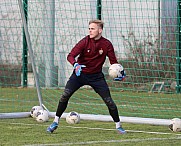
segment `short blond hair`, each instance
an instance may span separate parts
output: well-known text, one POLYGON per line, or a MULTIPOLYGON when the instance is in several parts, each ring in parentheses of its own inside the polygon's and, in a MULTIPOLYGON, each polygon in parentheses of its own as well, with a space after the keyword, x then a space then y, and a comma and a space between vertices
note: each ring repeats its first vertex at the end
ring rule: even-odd
POLYGON ((96 19, 94 20, 89 21, 89 26, 91 23, 95 23, 96 24, 103 29, 104 23, 102 20, 96 19))

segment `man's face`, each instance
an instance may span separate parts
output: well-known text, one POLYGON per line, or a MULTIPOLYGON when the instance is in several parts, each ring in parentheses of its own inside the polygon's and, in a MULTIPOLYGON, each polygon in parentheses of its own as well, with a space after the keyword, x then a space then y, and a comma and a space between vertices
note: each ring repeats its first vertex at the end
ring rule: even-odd
POLYGON ((95 40, 100 38, 102 33, 102 28, 100 28, 97 24, 93 23, 92 22, 89 26, 89 34, 90 38, 96 39, 95 40))

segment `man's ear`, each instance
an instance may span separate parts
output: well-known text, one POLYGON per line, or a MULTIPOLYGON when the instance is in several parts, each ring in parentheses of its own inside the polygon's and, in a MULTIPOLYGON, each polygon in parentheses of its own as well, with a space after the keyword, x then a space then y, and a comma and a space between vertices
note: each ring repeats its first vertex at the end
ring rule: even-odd
POLYGON ((102 33, 103 29, 102 31, 102 28, 99 28, 99 33, 102 33))

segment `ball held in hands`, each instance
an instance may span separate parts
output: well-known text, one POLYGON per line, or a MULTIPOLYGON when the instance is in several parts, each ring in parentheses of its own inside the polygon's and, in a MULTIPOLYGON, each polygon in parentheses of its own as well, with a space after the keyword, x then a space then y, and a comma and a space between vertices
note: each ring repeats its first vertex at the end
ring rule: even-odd
POLYGON ((112 64, 109 68, 109 69, 108 73, 109 71, 109 75, 112 79, 113 78, 114 81, 123 81, 125 79, 126 75, 126 74, 122 65, 117 63, 114 64, 112 64))

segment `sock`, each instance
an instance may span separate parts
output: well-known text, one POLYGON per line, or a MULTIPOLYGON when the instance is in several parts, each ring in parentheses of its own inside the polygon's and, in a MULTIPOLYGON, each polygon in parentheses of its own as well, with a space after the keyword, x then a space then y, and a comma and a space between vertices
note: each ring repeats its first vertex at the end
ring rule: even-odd
POLYGON ((115 122, 116 126, 116 129, 120 127, 121 127, 121 122, 119 121, 120 122, 115 122))
POLYGON ((56 117, 55 115, 54 122, 59 123, 59 119, 60 119, 57 115, 56 117))

